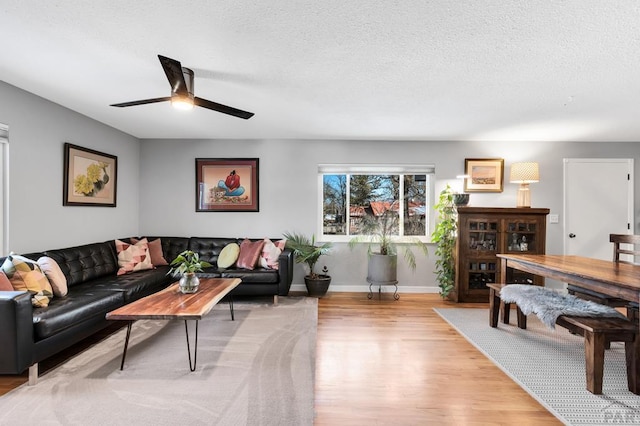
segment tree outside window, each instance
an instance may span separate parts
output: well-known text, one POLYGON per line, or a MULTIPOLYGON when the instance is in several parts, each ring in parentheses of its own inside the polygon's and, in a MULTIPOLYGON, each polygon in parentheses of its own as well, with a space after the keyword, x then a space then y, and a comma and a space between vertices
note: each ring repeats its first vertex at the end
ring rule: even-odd
POLYGON ((396 225, 392 232, 397 236, 427 236, 428 182, 427 174, 323 174, 322 178, 323 220, 323 235, 342 235, 346 236, 361 235, 364 217, 378 218, 385 214, 393 214, 393 221, 396 225))

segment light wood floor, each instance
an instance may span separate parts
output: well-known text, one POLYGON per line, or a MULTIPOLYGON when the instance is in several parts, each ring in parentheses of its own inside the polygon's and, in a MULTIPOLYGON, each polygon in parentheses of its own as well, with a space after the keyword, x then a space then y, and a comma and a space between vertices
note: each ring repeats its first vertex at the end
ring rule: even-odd
POLYGON ((562 425, 559 421, 453 329, 433 311, 433 307, 465 307, 487 309, 488 304, 456 304, 442 301, 438 295, 401 294, 401 299, 395 302, 387 292, 380 301, 375 297, 369 301, 364 293, 330 293, 319 301, 319 320, 317 342, 316 381, 316 425, 562 425))
MULTIPOLYGON (((383 298, 368 300, 365 293, 330 293, 319 301, 319 315, 316 370, 316 426, 337 425, 557 425, 561 423, 432 311, 434 307, 465 307, 487 309, 485 304, 454 304, 442 301, 438 295, 423 295, 401 294, 400 301, 394 301, 388 293, 383 293, 383 298)), ((111 329, 86 340, 81 344, 40 364, 44 372, 114 331, 111 329)), ((0 376, 0 396, 27 381, 27 375, 17 376, 0 376)))

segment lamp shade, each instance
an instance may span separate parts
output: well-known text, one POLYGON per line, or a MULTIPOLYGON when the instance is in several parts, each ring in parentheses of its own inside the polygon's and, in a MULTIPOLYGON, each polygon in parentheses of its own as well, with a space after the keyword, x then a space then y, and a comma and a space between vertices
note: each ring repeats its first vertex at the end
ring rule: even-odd
POLYGON ((539 182, 539 166, 537 162, 524 162, 520 163, 516 163, 512 164, 510 172, 510 183, 526 183, 539 182))

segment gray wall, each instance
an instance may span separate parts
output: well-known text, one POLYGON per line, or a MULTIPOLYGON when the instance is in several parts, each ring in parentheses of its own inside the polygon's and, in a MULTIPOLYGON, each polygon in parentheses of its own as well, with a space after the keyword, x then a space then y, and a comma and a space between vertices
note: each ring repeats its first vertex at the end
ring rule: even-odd
MULTIPOLYGON (((541 169, 541 183, 532 184, 532 206, 547 207, 562 218, 562 158, 634 158, 636 162, 636 182, 640 176, 640 143, 549 143, 378 141, 216 140, 139 140, 89 118, 0 81, 0 122, 10 126, 10 249, 18 253, 56 248, 134 235, 154 234, 186 236, 269 237, 279 238, 284 231, 297 231, 309 234, 317 232, 317 166, 321 163, 436 163, 436 194, 448 183, 461 186, 454 176, 463 173, 464 158, 504 157, 507 174, 511 163, 518 161, 539 161, 541 169), (256 157, 260 159, 260 213, 195 213, 195 161, 196 157, 256 157), (118 188, 117 207, 62 207, 63 145, 65 141, 118 156, 118 188)), ((363 248, 351 251, 342 243, 324 260, 333 277, 332 290, 361 290, 366 288, 366 254, 363 248)), ((420 259, 417 271, 412 273, 402 266, 398 272, 403 291, 437 291, 432 256, 420 259)), ((471 206, 515 206, 517 185, 506 183, 504 193, 471 194, 471 206)), ((562 230, 560 224, 549 224, 547 252, 562 253, 562 230)), ((301 286, 303 271, 298 266, 293 283, 301 286)), ((636 200, 640 200, 640 185, 636 184, 636 200)))
MULTIPOLYGON (((640 143, 509 143, 390 141, 326 141, 268 140, 263 141, 221 140, 142 140, 141 145, 140 234, 162 234, 241 237, 280 237, 284 231, 298 231, 308 234, 317 233, 317 165, 323 163, 436 163, 436 194, 448 183, 462 187, 456 176, 463 173, 465 158, 504 157, 506 180, 503 193, 471 194, 470 206, 515 206, 517 185, 508 183, 508 173, 511 163, 519 161, 536 161, 540 163, 541 182, 531 185, 533 207, 546 207, 562 218, 562 158, 635 158, 636 169, 640 163, 640 143), (260 157, 260 213, 195 213, 195 161, 197 157, 213 158, 236 157, 260 157)), ((337 245, 332 255, 323 259, 333 277, 332 290, 363 290, 366 286, 366 255, 364 248, 350 251, 345 244, 337 245)), ((420 258, 415 274, 401 266, 398 278, 404 291, 437 291, 433 265, 435 258, 420 258)), ((549 224, 547 253, 562 253, 562 224, 549 224)), ((302 284, 303 269, 298 266, 293 283, 302 284)), ((635 185, 637 193, 640 185, 635 185)))
POLYGON ((80 114, 0 81, 0 122, 9 125, 9 156, 10 160, 9 193, 9 249, 18 253, 64 247, 134 235, 138 232, 139 208, 139 140, 80 114), (62 207, 63 146, 66 141, 71 143, 118 156, 118 168, 117 207, 62 207))

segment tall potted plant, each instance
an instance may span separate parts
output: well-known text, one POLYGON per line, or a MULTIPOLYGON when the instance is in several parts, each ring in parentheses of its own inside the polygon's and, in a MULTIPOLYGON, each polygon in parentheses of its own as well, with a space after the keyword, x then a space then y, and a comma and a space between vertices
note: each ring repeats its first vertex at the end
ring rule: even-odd
POLYGON ((448 184, 440 193, 438 202, 434 207, 438 214, 438 221, 432 236, 432 241, 437 244, 435 253, 438 258, 435 263, 436 269, 435 271, 439 285, 441 298, 447 298, 454 288, 455 276, 455 260, 454 256, 456 243, 457 227, 457 219, 455 195, 448 184))
POLYGON ((391 283, 397 281, 397 256, 398 248, 402 247, 404 260, 413 272, 416 267, 416 256, 412 249, 414 247, 418 248, 424 255, 428 254, 428 247, 416 237, 399 241, 394 237, 397 231, 399 218, 397 213, 388 208, 380 216, 365 215, 362 222, 361 235, 356 236, 349 241, 349 247, 354 248, 357 243, 364 242, 368 243, 368 255, 369 259, 367 281, 371 283, 391 283))
POLYGON ((169 273, 176 277, 180 276, 179 284, 179 288, 182 293, 194 293, 198 290, 199 284, 199 279, 196 274, 198 272, 202 272, 204 268, 207 268, 212 266, 209 262, 203 261, 199 259, 199 254, 190 250, 185 250, 176 257, 170 264, 171 268, 169 273))
POLYGON ((328 290, 332 278, 327 274, 328 270, 326 266, 323 269, 321 274, 316 273, 315 268, 316 264, 321 256, 328 254, 332 248, 332 243, 328 242, 316 246, 315 235, 310 238, 298 233, 285 233, 286 242, 286 246, 293 251, 296 262, 307 265, 309 272, 304 278, 307 289, 309 295, 315 297, 323 297, 328 290))

